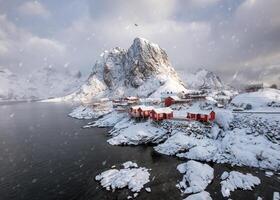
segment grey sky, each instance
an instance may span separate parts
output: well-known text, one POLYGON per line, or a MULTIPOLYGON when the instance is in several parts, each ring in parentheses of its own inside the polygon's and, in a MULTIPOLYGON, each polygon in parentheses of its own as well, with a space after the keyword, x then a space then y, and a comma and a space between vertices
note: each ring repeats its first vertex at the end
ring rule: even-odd
POLYGON ((39 1, 21 0, 0 0, 0 65, 20 73, 44 66, 50 66, 58 68, 68 67, 75 69, 80 69, 84 72, 89 72, 103 50, 119 46, 127 49, 135 37, 143 37, 158 44, 166 50, 173 65, 183 75, 202 67, 213 71, 220 75, 225 82, 230 82, 236 73, 238 82, 243 82, 263 81, 268 84, 275 83, 280 83, 280 0, 274 0, 143 0, 43 0, 39 1), (136 22, 140 26, 133 26, 136 22))

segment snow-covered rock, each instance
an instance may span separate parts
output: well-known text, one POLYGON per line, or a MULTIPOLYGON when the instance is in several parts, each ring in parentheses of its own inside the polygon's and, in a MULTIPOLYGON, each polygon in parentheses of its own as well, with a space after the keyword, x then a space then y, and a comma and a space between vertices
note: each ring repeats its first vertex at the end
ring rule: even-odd
POLYGON ((280 200, 280 196, 279 192, 274 192, 273 195, 273 200, 280 200))
POLYGON ((266 171, 265 174, 265 176, 270 177, 274 175, 274 173, 270 171, 266 171))
POLYGON ((230 196, 230 192, 232 192, 237 189, 250 190, 252 190, 254 187, 255 186, 260 184, 261 183, 259 178, 248 173, 247 174, 243 174, 239 172, 235 171, 231 171, 230 173, 226 172, 223 173, 221 177, 222 181, 221 182, 221 190, 222 194, 224 197, 228 197, 230 196))
POLYGON ((135 163, 131 161, 128 161, 122 164, 125 169, 130 168, 137 168, 138 167, 137 163, 135 163))
POLYGON ((92 97, 117 96, 126 96, 130 95, 139 96, 144 96, 146 97, 152 95, 153 97, 158 96, 161 92, 168 91, 180 92, 185 89, 183 83, 180 79, 168 60, 166 52, 157 45, 150 42, 142 38, 135 38, 134 42, 128 50, 117 48, 102 53, 100 58, 93 67, 92 72, 87 81, 78 91, 64 98, 68 99, 84 101, 89 101, 92 97))
POLYGON ((149 182, 149 178, 150 174, 148 169, 143 167, 138 167, 140 168, 134 167, 138 164, 130 162, 132 163, 125 162, 127 163, 122 164, 128 168, 120 169, 121 170, 115 169, 111 169, 103 172, 95 177, 95 179, 101 183, 102 187, 107 188, 105 189, 114 191, 116 189, 121 189, 127 187, 133 192, 140 192, 144 185, 149 182), (130 168, 132 166, 135 168, 130 168))
POLYGON ((211 183, 214 177, 214 169, 208 165, 207 164, 203 164, 199 162, 193 161, 188 161, 188 162, 178 165, 177 168, 179 172, 184 174, 183 179, 180 183, 176 185, 182 192, 186 194, 193 193, 201 192, 205 190, 209 183, 211 183))
POLYGON ((184 199, 185 200, 212 200, 212 199, 209 193, 205 191, 202 191, 202 192, 195 194, 193 194, 184 199))
POLYGON ((128 126, 124 128, 123 126, 116 129, 115 130, 112 138, 111 138, 107 141, 112 145, 134 145, 150 143, 155 143, 159 142, 165 137, 166 131, 157 128, 152 126, 150 126, 150 122, 145 122, 141 123, 130 123, 126 125, 128 126))
POLYGON ((95 119, 107 114, 111 112, 112 112, 112 108, 109 104, 107 107, 98 108, 95 108, 87 106, 82 106, 82 105, 75 108, 70 114, 69 112, 69 116, 78 119, 95 119))
POLYGON ((280 146, 269 141, 263 136, 259 136, 247 135, 245 129, 236 129, 224 132, 224 137, 216 140, 211 138, 205 137, 197 138, 184 132, 177 132, 170 137, 164 142, 153 148, 160 153, 170 155, 174 155, 185 158, 206 161, 213 161, 219 163, 228 163, 238 165, 242 165, 276 170, 280 170, 280 146))

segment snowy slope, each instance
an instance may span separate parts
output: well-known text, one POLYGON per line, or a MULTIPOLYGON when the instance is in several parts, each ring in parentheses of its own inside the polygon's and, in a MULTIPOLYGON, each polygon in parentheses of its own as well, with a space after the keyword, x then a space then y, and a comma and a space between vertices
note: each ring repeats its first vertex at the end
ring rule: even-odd
POLYGON ((49 67, 41 68, 32 72, 27 75, 19 74, 14 73, 4 67, 0 67, 0 101, 11 101, 30 100, 34 100, 47 98, 59 96, 68 94, 72 92, 78 88, 83 82, 80 72, 71 72, 68 70, 61 70, 59 71, 49 67))
POLYGON ((106 96, 111 97, 115 97, 132 95, 145 96, 143 97, 152 96, 157 96, 162 92, 168 90, 178 91, 186 90, 182 82, 168 60, 166 52, 157 45, 150 42, 142 38, 135 38, 131 47, 127 50, 119 48, 115 48, 109 51, 104 52, 94 66, 92 72, 85 85, 82 86, 81 89, 71 95, 64 98, 66 100, 68 99, 86 101, 90 101, 92 97, 102 97, 106 96))
POLYGON ((21 82, 24 83, 23 80, 20 81, 19 77, 6 68, 0 67, 0 101, 3 100, 16 100, 21 98, 19 97, 24 97, 23 86, 24 85, 19 83, 21 82))
POLYGON ((195 74, 189 73, 184 77, 184 81, 188 87, 189 88, 198 89, 202 88, 209 89, 220 89, 225 87, 225 86, 221 80, 216 74, 205 69, 199 69, 199 70, 194 73, 195 74))
POLYGON ((234 99, 233 97, 232 103, 236 105, 247 104, 251 104, 253 109, 264 107, 268 107, 268 103, 275 102, 279 104, 280 104, 280 90, 268 88, 266 88, 259 91, 250 93, 245 93, 237 95, 234 99))

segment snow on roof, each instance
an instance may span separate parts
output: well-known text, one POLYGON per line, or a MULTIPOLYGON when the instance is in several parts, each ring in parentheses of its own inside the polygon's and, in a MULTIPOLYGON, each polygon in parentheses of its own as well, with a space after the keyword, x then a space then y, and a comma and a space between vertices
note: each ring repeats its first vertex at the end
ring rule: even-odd
POLYGON ((156 102, 161 101, 161 98, 142 98, 141 97, 140 102, 146 102, 144 103, 149 102, 156 102))
POLYGON ((153 106, 141 106, 138 108, 144 111, 151 110, 155 109, 154 108, 153 106))
POLYGON ((125 99, 130 100, 138 100, 140 98, 133 96, 127 96, 129 97, 125 97, 125 99))
POLYGON ((155 111, 157 113, 172 113, 173 111, 171 108, 168 107, 164 108, 156 108, 152 110, 155 111))
POLYGON ((143 111, 148 110, 152 110, 155 108, 151 106, 140 105, 136 105, 131 107, 134 111, 135 108, 137 110, 141 108, 143 111))
POLYGON ((215 112, 212 110, 203 110, 196 108, 191 108, 187 110, 188 113, 197 114, 202 114, 209 115, 212 111, 215 112))

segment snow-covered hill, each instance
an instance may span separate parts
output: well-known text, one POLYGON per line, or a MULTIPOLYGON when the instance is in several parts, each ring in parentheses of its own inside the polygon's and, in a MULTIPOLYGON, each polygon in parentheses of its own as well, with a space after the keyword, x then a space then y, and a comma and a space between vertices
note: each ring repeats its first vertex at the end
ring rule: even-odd
POLYGON ((66 95, 76 90, 83 82, 80 72, 71 72, 67 69, 59 71, 49 67, 41 68, 27 75, 17 74, 12 72, 6 68, 0 66, 0 101, 12 101, 31 100, 35 100, 66 95))
POLYGON ((252 107, 252 109, 257 109, 271 107, 280 107, 280 90, 268 88, 266 88, 255 92, 239 94, 234 98, 233 99, 231 103, 235 105, 239 106, 243 104, 250 104, 252 107))
POLYGON ((203 88, 206 89, 221 89, 225 87, 224 83, 221 80, 216 74, 205 69, 198 69, 194 74, 190 73, 187 74, 184 78, 185 83, 186 83, 188 88, 199 89, 203 88))
POLYGON ((183 83, 180 79, 168 60, 166 52, 157 45, 150 42, 142 38, 135 38, 131 47, 127 50, 119 48, 115 48, 109 51, 106 51, 101 54, 101 58, 97 61, 92 70, 92 72, 87 81, 78 91, 64 98, 64 99, 68 99, 85 101, 89 101, 94 97, 115 97, 134 95, 145 97, 150 96, 159 96, 161 92, 168 91, 172 91, 177 92, 185 90, 183 83))

